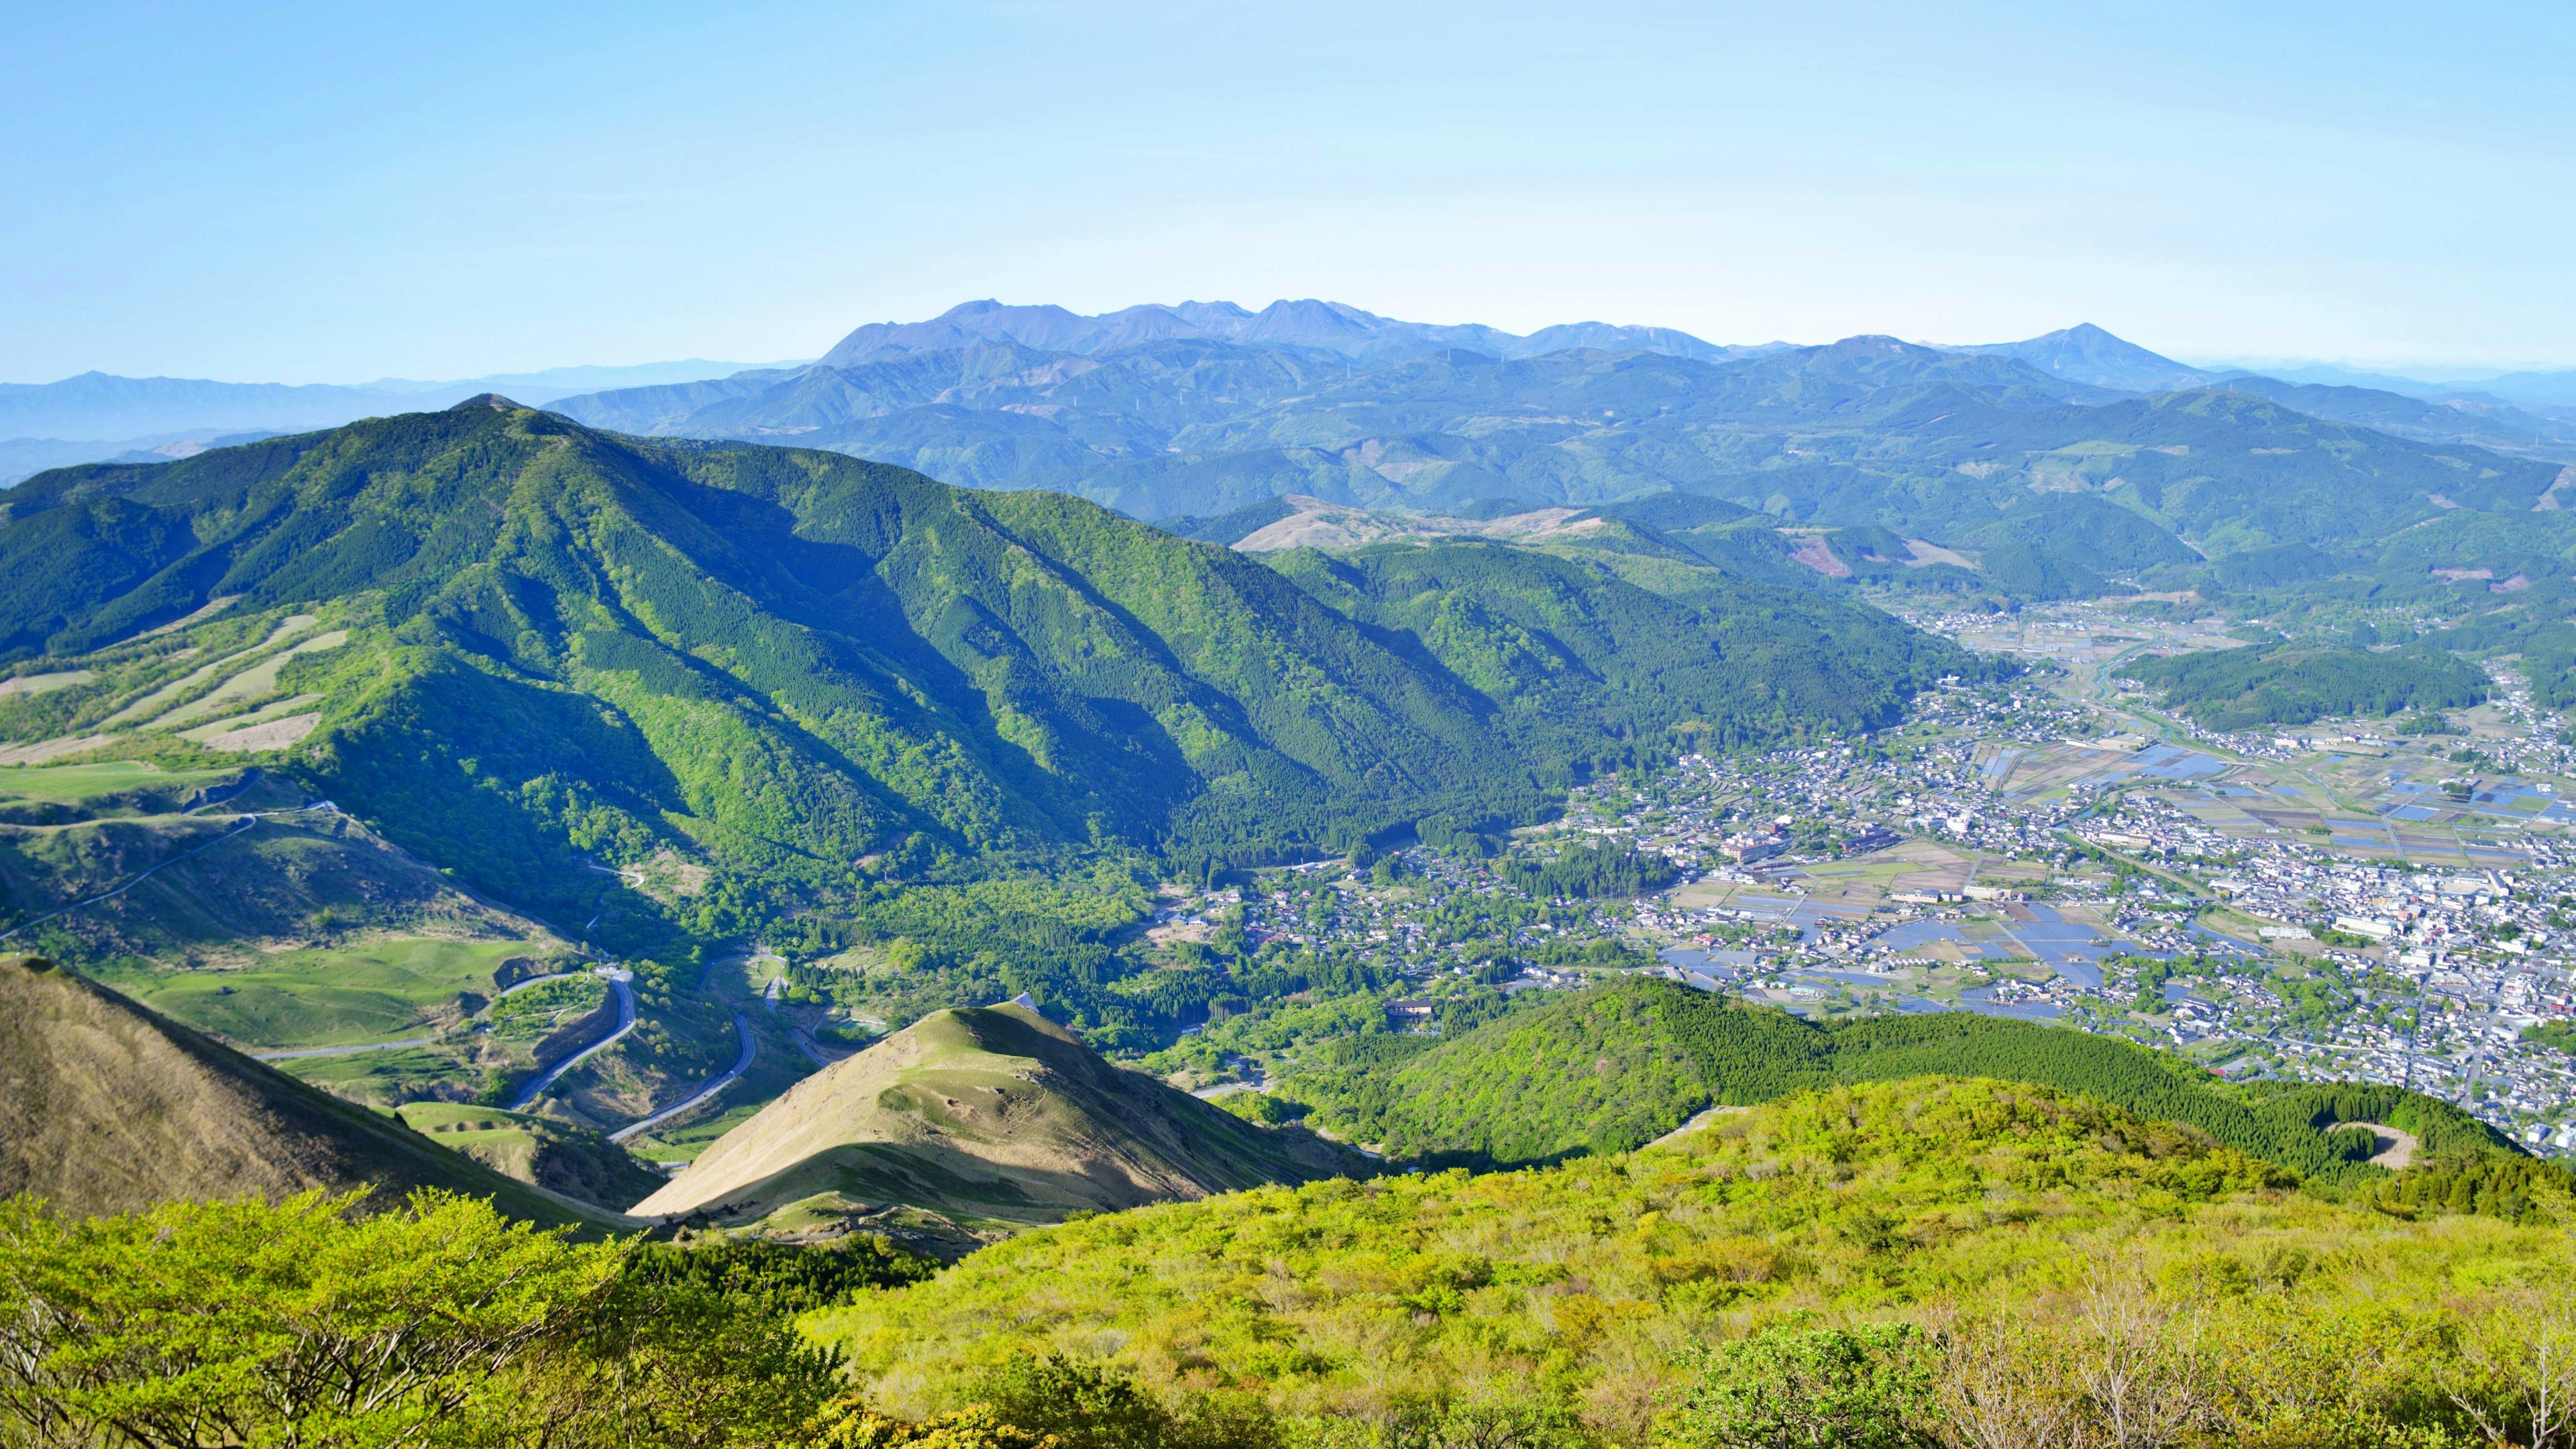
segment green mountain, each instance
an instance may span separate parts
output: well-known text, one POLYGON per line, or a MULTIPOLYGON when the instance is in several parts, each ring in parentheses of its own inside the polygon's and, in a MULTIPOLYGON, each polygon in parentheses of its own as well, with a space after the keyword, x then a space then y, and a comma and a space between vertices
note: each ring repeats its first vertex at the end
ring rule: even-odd
POLYGON ((515 1181, 438 1145, 394 1120, 346 1103, 218 1045, 40 957, 0 962, 0 1196, 31 1192, 67 1215, 128 1212, 179 1199, 279 1198, 316 1187, 340 1191, 371 1184, 379 1201, 393 1201, 416 1187, 434 1187, 493 1199, 506 1213, 540 1222, 598 1224, 613 1215, 515 1181))
POLYGON ((655 950, 677 930, 729 935, 795 911, 853 912, 923 878, 1064 851, 1258 859, 1441 820, 1527 821, 1572 774, 1685 728, 1745 740, 1883 723, 1922 682, 1973 667, 1965 656, 1869 610, 1700 568, 1678 596, 1547 555, 1478 543, 1380 567, 1256 559, 1169 535, 1060 494, 979 494, 831 453, 622 439, 488 397, 442 413, 388 418, 147 467, 86 467, 43 475, 0 498, 0 647, 46 689, 0 697, 0 735, 40 749, 233 749, 266 759, 473 889, 599 941, 655 950), (1653 637, 1650 667, 1625 651, 1653 637))
POLYGON ((2082 1031, 1964 1013, 1886 1016, 1821 1026, 1768 1007, 1748 1007, 1657 979, 1581 991, 1446 1040, 1381 1036, 1347 1039, 1282 1076, 1280 1092, 1313 1105, 1317 1124, 1396 1156, 1510 1164, 1634 1148, 1672 1130, 1706 1106, 1756 1104, 1810 1088, 1937 1074, 1996 1078, 2081 1093, 2146 1117, 2186 1124, 2238 1150, 2306 1176, 2344 1176, 2371 1153, 2369 1133, 2333 1135, 2339 1122, 2370 1121, 2415 1132, 2429 1154, 2520 1155, 2492 1131, 2444 1102, 2391 1087, 2263 1085, 2236 1089, 2171 1055, 2082 1031))
POLYGON ((1348 1174, 1365 1165, 1357 1156, 1298 1129, 1257 1127, 1148 1076, 1114 1067, 1076 1037, 1022 1006, 942 1011, 805 1080, 722 1137, 683 1173, 631 1209, 643 1217, 754 1222, 793 1207, 808 1218, 830 1205, 863 1212, 890 1203, 1009 1223, 1052 1222, 1072 1211, 1113 1210, 1258 1185, 1348 1174))

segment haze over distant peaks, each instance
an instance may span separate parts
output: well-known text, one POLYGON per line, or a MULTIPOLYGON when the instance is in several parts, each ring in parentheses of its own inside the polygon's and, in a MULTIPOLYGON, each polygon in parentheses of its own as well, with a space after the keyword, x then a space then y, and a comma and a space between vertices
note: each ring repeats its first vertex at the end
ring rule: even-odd
POLYGON ((2065 379, 2095 386, 2134 392, 2172 391, 2205 385, 2214 375, 2134 345, 2089 322, 2021 341, 1952 348, 1947 350, 2010 357, 2065 379))
POLYGON ((823 367, 841 368, 915 353, 1005 342, 1042 351, 1093 355, 1143 343, 1173 340, 1217 341, 1250 346, 1307 348, 1362 358, 1387 358, 1459 348, 1510 359, 1581 348, 1652 352, 1713 362, 1748 356, 1788 345, 1720 346, 1670 328, 1583 322, 1549 327, 1524 337, 1479 324, 1444 325, 1388 319, 1346 304, 1312 299, 1275 301, 1257 313, 1225 301, 1147 304, 1089 317, 1055 305, 1014 306, 987 299, 962 304, 924 323, 872 323, 854 330, 820 360, 823 367))

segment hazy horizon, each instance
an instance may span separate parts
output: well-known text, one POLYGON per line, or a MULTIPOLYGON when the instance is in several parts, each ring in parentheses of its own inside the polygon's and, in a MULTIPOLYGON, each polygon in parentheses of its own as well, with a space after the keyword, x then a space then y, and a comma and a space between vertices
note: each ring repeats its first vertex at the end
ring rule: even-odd
MULTIPOLYGON (((726 361, 701 355, 606 361, 590 358, 529 366, 489 367, 437 377, 419 371, 363 377, 187 377, 174 373, 120 373, 99 367, 57 377, 0 377, 0 385, 26 386, 66 381, 94 372, 123 378, 383 389, 432 388, 462 382, 545 377, 552 374, 680 368, 701 364, 710 369, 753 370, 807 365, 852 328, 873 323, 915 323, 929 321, 969 301, 1000 300, 1007 306, 1043 306, 1046 301, 971 298, 917 317, 866 318, 839 329, 801 356, 765 361, 726 361)), ((2214 355, 2161 347, 2105 327, 2124 340, 2188 365, 2212 371, 2335 370, 2385 375, 2428 384, 2467 384, 2520 372, 2563 370, 2555 364, 2409 362, 2287 355, 2214 355)), ((1720 345, 1784 344, 1795 347, 1820 346, 1843 338, 1731 337, 1696 334, 1700 340, 1720 345)), ((1195 302, 1231 303, 1257 313, 1265 305, 1219 297, 1160 299, 1100 308, 1102 314, 1135 306, 1177 306, 1195 302)), ((1904 341, 1934 347, 1964 347, 2024 340, 2020 337, 1903 337, 1904 341)), ((1597 322, 1618 326, 1669 327, 1656 319, 1562 318, 1542 326, 1597 322)), ((1431 318, 1379 313, 1394 320, 1443 326, 1482 324, 1480 317, 1431 318)), ((2028 335, 2037 336, 2084 324, 2081 318, 2028 335)), ((1848 336, 1897 334, 1880 331, 1842 334, 1848 336)))
POLYGON ((406 22, 291 0, 220 12, 130 3, 30 11, 0 46, 0 114, 19 141, 0 162, 14 217, 0 232, 0 378, 50 381, 84 372, 273 381, 440 378, 693 357, 807 357, 863 321, 922 318, 987 295, 1101 313, 1154 296, 1328 298, 1408 321, 1482 323, 1517 333, 1579 320, 1672 327, 1720 343, 1880 334, 1961 342, 2015 340, 2087 320, 2168 357, 2310 357, 2365 370, 2576 368, 2576 302, 2561 251, 2575 229, 2576 17, 2561 7, 2497 5, 2464 17, 2387 6, 2182 4, 2099 16, 2043 6, 1600 6, 1314 6, 1223 14, 1169 4, 921 6, 474 6, 406 22))

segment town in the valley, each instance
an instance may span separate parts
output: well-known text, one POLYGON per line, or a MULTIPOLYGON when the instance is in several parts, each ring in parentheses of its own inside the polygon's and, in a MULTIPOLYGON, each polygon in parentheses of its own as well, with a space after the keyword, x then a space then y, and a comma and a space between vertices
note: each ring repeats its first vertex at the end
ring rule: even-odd
MULTIPOLYGON (((2395 721, 2343 720, 2229 733, 2203 730, 2120 681, 2121 659, 2232 643, 2218 620, 2141 619, 2111 603, 2077 603, 2003 614, 1921 612, 1914 623, 2031 667, 2006 683, 1948 685, 1920 701, 1904 726, 1864 738, 1754 755, 1689 756, 1665 769, 1586 783, 1557 822, 1519 832, 1502 852, 1421 848, 1264 870, 1221 889, 1167 894, 1152 934, 1179 950, 1232 932, 1235 950, 1270 945, 1384 974, 1388 1027, 1435 1032, 1446 1001, 1579 985, 1608 973, 1644 971, 1810 1016, 1965 1010, 2053 1021, 2176 1050, 2227 1077, 2332 1078, 2399 1084, 2455 1102, 2542 1155, 2576 1154, 2576 1032, 2569 973, 2576 961, 2575 764, 2559 715, 2535 708, 2522 676, 2499 664, 2490 701, 2444 718, 2444 734, 2400 733, 2395 721), (1568 890, 1563 879, 1533 878, 1530 861, 1669 861, 1669 877, 1629 890, 1568 890)), ((1213 1020, 1197 1055, 1258 1083, 1264 1061, 1333 1026, 1294 1008, 1213 1020)))

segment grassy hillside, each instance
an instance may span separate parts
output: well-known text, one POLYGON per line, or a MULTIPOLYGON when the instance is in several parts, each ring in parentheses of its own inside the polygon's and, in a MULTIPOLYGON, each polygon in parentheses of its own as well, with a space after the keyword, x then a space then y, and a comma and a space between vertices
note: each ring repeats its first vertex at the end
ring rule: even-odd
POLYGON ((478 1106, 423 1102, 404 1105, 395 1114, 406 1126, 504 1176, 619 1213, 661 1187, 665 1180, 601 1135, 540 1116, 478 1106))
POLYGON ((175 1200, 251 1196, 276 1199, 314 1188, 340 1191, 371 1184, 379 1201, 390 1201, 418 1187, 436 1187, 491 1199, 512 1216, 548 1223, 596 1222, 566 1199, 546 1195, 434 1144, 398 1122, 345 1103, 205 1039, 38 957, 0 962, 0 1194, 32 1193, 68 1215, 132 1211, 175 1200))
POLYGON ((1144 1075, 1115 1068, 1067 1032, 1022 1007, 1004 1006, 940 1012, 807 1079, 708 1148, 684 1173, 633 1208, 639 1215, 749 1222, 827 1197, 855 1209, 892 1202, 1014 1223, 1056 1221, 1069 1211, 1111 1210, 1276 1181, 1302 1181, 1360 1167, 1359 1159, 1300 1130, 1257 1127, 1144 1075))
POLYGON ((2305 1177, 2376 1176, 2355 1164, 2370 1149, 2324 1130, 2341 1121, 2377 1121, 2416 1132, 2433 1155, 2517 1153, 2479 1123, 2438 1100, 2384 1087, 2238 1089, 2168 1054, 2086 1032, 1964 1013, 1885 1016, 1832 1025, 1815 1025, 1772 1008, 1744 1006, 1656 979, 1587 990, 1492 1022, 1449 1041, 1377 1037, 1336 1044, 1282 1077, 1282 1092, 1315 1106, 1317 1124, 1395 1155, 1485 1163, 1514 1163, 1633 1148, 1671 1130, 1709 1104, 1752 1104, 1817 1087, 1937 1074, 1999 1078, 2083 1093, 2147 1117, 2186 1124, 2218 1141, 2305 1177))
POLYGON ((1236 1415, 1236 1442, 1544 1445, 2119 1442, 2105 1426, 2151 1398, 2193 1431, 2137 1442, 2331 1445, 2480 1443, 2469 1409, 2500 1415, 2542 1380, 2529 1363, 2544 1286, 2566 1270, 2565 1196, 2551 1198, 2549 1223, 2387 1215, 2284 1191, 2278 1170, 2201 1135, 2042 1087, 1919 1079, 1811 1092, 1727 1117, 1666 1147, 1511 1174, 1447 1173, 1278 1187, 1075 1222, 986 1249, 931 1281, 808 1316, 807 1332, 847 1353, 873 1400, 908 1418, 1011 1394, 1016 1364, 1050 1351, 1124 1375, 1183 1416, 1236 1415), (1726 1438, 1730 1395, 1799 1426, 1840 1411, 1897 1421, 1866 1440, 1828 1427, 1726 1438))

